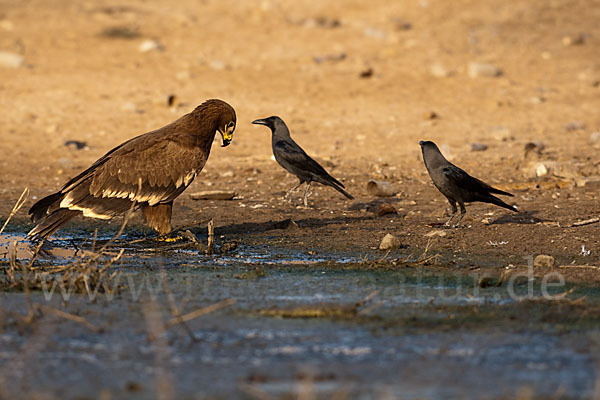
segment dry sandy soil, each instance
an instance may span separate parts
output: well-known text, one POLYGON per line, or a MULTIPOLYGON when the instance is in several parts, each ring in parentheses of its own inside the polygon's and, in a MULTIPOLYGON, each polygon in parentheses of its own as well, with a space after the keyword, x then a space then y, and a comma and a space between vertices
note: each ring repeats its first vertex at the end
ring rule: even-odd
MULTIPOLYGON (((597 263, 600 253, 599 224, 569 229, 570 223, 595 217, 600 210, 597 199, 600 171, 599 139, 591 145, 590 136, 600 128, 599 2, 593 1, 427 1, 351 1, 336 3, 281 1, 126 2, 2 1, 0 49, 25 56, 22 68, 0 68, 2 145, 0 149, 0 215, 6 216, 25 186, 33 195, 26 205, 53 191, 115 145, 131 137, 170 122, 208 98, 222 98, 234 106, 239 117, 233 145, 223 149, 215 145, 204 171, 175 205, 174 225, 184 225, 194 219, 214 218, 217 226, 291 218, 297 220, 329 220, 331 224, 304 224, 319 241, 340 242, 339 246, 375 247, 385 232, 396 234, 414 252, 425 247, 428 233, 444 220, 445 200, 431 185, 420 158, 419 139, 433 139, 452 160, 476 176, 516 194, 514 201, 525 214, 513 215, 489 205, 472 205, 465 220, 467 226, 435 240, 434 247, 501 257, 552 254, 563 263, 597 263), (279 115, 289 124, 294 139, 343 181, 361 204, 375 200, 365 189, 370 178, 391 182, 400 194, 388 201, 399 209, 399 216, 376 218, 372 212, 360 212, 358 203, 346 201, 330 188, 316 187, 308 211, 280 199, 282 193, 297 182, 271 159, 269 130, 249 124, 254 118, 279 115), (207 189, 235 190, 242 199, 229 202, 194 202, 188 194, 207 189), (497 77, 470 77, 469 66, 473 62, 494 64, 502 71, 497 77), (524 145, 541 140, 546 148, 525 157, 524 145), (160 49, 140 53, 140 45, 147 40, 157 40, 160 49), (69 139, 86 142, 84 151, 64 146, 69 139), (537 161, 546 162, 549 174, 536 178, 537 161), (489 145, 485 152, 472 152, 470 145, 477 142, 489 145), (592 253, 586 259, 579 257, 582 245, 592 253), (168 95, 176 95, 173 107, 167 105, 168 95)), ((25 206, 14 220, 26 221, 25 206)))
MULTIPOLYGON (((252 244, 302 249, 315 253, 381 254, 375 250, 386 233, 397 235, 404 246, 390 257, 438 253, 437 263, 457 268, 495 267, 527 264, 526 257, 542 254, 553 255, 558 265, 600 265, 600 222, 575 227, 571 224, 600 216, 600 159, 600 0, 431 0, 318 2, 314 1, 212 1, 82 1, 0 0, 0 50, 24 56, 24 63, 18 68, 0 67, 0 221, 4 220, 26 186, 32 195, 8 228, 23 233, 28 227, 26 210, 34 201, 54 191, 111 148, 132 137, 167 124, 209 98, 221 98, 236 108, 238 123, 232 145, 223 149, 215 143, 206 168, 175 203, 173 226, 184 226, 213 217, 220 240, 252 238, 252 244), (445 221, 447 202, 431 183, 422 162, 418 140, 435 140, 451 161, 488 183, 516 194, 510 200, 523 211, 517 214, 486 204, 470 204, 463 227, 427 237, 445 221), (286 121, 295 140, 347 186, 357 200, 349 201, 330 188, 314 185, 309 208, 300 207, 300 193, 288 201, 281 196, 297 182, 271 159, 270 132, 265 127, 252 125, 251 120, 277 114, 286 121), (206 190, 234 190, 239 196, 232 201, 194 201, 189 194, 206 190), (367 192, 368 180, 389 181, 398 195, 378 199, 367 192), (474 76, 473 63, 491 64, 498 69, 489 76, 474 76), (379 203, 393 204, 399 214, 376 215, 379 203), (281 230, 274 222, 293 219, 301 229, 281 230), (64 144, 70 140, 85 142, 83 150, 64 144), (487 145, 486 151, 471 151, 473 142, 487 145), (139 50, 150 39, 156 46, 148 51, 139 50), (538 144, 532 151, 524 151, 530 141, 538 144)), ((106 223, 79 219, 65 228, 81 236, 106 223)), ((596 270, 582 268, 573 273, 572 280, 599 281, 596 270)), ((143 222, 138 216, 132 223, 136 230, 143 222)))

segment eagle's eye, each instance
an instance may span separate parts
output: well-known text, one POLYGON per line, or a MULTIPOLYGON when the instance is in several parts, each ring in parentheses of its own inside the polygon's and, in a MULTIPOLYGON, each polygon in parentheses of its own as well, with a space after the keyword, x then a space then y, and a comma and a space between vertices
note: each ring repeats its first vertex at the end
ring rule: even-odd
POLYGON ((232 121, 227 124, 226 129, 228 133, 233 132, 233 131, 235 128, 235 123, 232 121))

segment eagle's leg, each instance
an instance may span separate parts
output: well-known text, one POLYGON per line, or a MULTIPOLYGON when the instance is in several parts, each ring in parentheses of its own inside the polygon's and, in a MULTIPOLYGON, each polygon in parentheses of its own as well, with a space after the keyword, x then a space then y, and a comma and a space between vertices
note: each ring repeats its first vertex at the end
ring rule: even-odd
POLYGON ((304 182, 304 180, 300 180, 300 182, 292 188, 284 195, 284 199, 287 199, 291 193, 297 190, 304 182))
POLYGON ((455 229, 459 224, 460 222, 463 218, 466 213, 466 210, 464 204, 463 202, 459 203, 461 211, 461 212, 458 218, 453 226, 455 229))
POLYGON ((308 207, 308 201, 307 199, 309 192, 311 184, 311 181, 308 181, 307 184, 304 194, 303 199, 303 203, 305 207, 308 207))
POLYGON ((164 204, 158 204, 153 206, 145 205, 142 206, 142 210, 145 217, 147 223, 150 227, 161 235, 167 234, 171 231, 171 227, 172 201, 164 204))
MULTIPOLYGON (((452 200, 448 199, 449 202, 451 207, 452 212, 450 217, 446 223, 445 222, 444 226, 449 227, 452 220, 456 215, 458 211, 457 207, 456 206, 456 202, 452 200)), ((463 206, 460 207, 464 207, 464 204, 463 206)))

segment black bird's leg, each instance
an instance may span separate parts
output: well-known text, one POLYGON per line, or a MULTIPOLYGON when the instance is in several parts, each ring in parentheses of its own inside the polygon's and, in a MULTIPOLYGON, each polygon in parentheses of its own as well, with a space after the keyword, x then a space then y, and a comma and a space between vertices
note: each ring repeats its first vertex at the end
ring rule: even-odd
POLYGON ((444 226, 449 227, 452 220, 456 215, 458 211, 457 207, 456 206, 456 202, 452 200, 448 199, 448 201, 451 207, 452 213, 450 217, 444 225, 444 226))
POLYGON ((307 184, 303 198, 303 203, 305 207, 308 207, 308 203, 307 199, 309 191, 311 184, 312 181, 308 181, 307 184))
POLYGON ((300 182, 292 188, 284 195, 284 199, 287 199, 291 193, 297 190, 304 182, 303 180, 300 180, 300 182))
POLYGON ((466 209, 465 208, 464 203, 459 203, 460 209, 461 209, 461 213, 458 218, 454 225, 453 226, 454 228, 458 226, 460 222, 463 218, 466 213, 466 209))

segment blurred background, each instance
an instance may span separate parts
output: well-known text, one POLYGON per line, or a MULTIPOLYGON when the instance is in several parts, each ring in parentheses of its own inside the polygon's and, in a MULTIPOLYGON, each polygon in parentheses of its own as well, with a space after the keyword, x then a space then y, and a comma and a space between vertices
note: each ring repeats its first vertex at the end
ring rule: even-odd
POLYGON ((600 67, 600 2, 591 0, 474 0, 332 1, 137 1, 24 1, 0 0, 0 138, 0 190, 14 198, 24 184, 49 190, 61 182, 124 140, 169 123, 210 97, 231 102, 239 116, 233 147, 214 149, 206 171, 239 164, 270 165, 270 133, 249 123, 255 118, 278 115, 288 123, 296 140, 316 158, 341 160, 358 174, 377 164, 391 164, 421 170, 418 139, 435 139, 450 158, 472 150, 472 143, 482 143, 489 149, 462 163, 497 164, 509 173, 522 158, 524 144, 534 140, 555 151, 554 158, 595 157, 599 145, 600 67), (45 180, 31 184, 41 174, 45 180))

